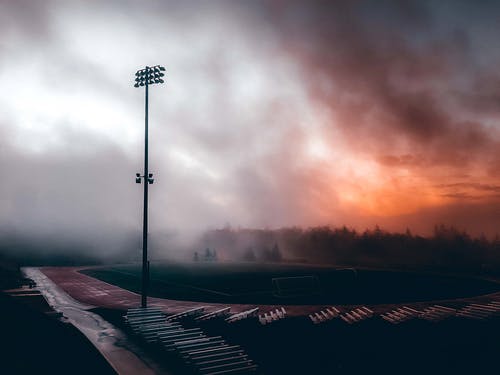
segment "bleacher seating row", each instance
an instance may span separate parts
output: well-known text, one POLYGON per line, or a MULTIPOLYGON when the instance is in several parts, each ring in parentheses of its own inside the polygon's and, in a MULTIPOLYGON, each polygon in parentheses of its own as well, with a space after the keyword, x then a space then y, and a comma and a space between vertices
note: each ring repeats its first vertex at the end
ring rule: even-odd
POLYGON ((374 313, 372 310, 365 306, 361 306, 361 307, 342 312, 336 307, 332 307, 326 308, 320 311, 315 313, 309 314, 309 318, 313 324, 319 324, 324 323, 336 318, 339 318, 343 321, 348 324, 355 324, 372 317, 374 313))
POLYGON ((231 307, 225 307, 202 315, 195 318, 196 321, 201 321, 222 317, 226 317, 229 315, 231 307))
POLYGON ((225 321, 229 323, 233 323, 237 321, 245 319, 256 316, 258 313, 259 309, 260 308, 256 307, 251 309, 240 312, 232 315, 226 318, 225 321))
MULTIPOLYGON (((489 301, 491 302, 481 304, 477 303, 470 303, 461 308, 456 308, 435 304, 419 310, 406 306, 398 307, 392 310, 378 315, 384 320, 393 324, 399 324, 414 319, 421 319, 432 322, 438 322, 451 317, 456 317, 479 320, 483 320, 500 315, 500 301, 489 301)), ((375 312, 364 306, 341 313, 337 307, 330 307, 308 315, 313 324, 319 324, 327 322, 335 318, 339 318, 348 324, 358 323, 373 316, 375 312)))
MULTIPOLYGON (((203 322, 212 319, 218 319, 223 322, 232 323, 245 319, 253 318, 255 322, 265 325, 278 321, 286 317, 286 311, 283 307, 259 314, 259 307, 232 314, 229 306, 206 312, 206 307, 202 306, 187 310, 177 314, 167 315, 160 309, 152 307, 144 309, 140 308, 128 310, 125 319, 132 332, 139 337, 146 343, 174 355, 198 374, 211 375, 257 373, 257 366, 241 346, 228 343, 224 337, 214 334, 209 336, 201 327, 192 323, 203 322)), ((381 314, 375 314, 373 310, 365 306, 347 309, 332 307, 327 307, 315 313, 309 314, 309 319, 315 324, 325 323, 334 320, 351 325, 356 324, 377 316, 385 321, 396 325, 412 320, 422 320, 430 322, 439 322, 449 318, 484 320, 500 316, 500 301, 491 300, 483 303, 473 303, 433 304, 428 306, 417 308, 401 305, 381 314)))
POLYGON ((434 322, 438 322, 450 317, 455 316, 456 312, 456 309, 439 305, 434 305, 425 308, 420 314, 419 318, 429 321, 434 322))
POLYGON ((414 309, 407 306, 403 306, 386 313, 380 315, 382 319, 383 319, 393 324, 397 324, 416 318, 420 316, 420 312, 414 309))
POLYGON ((258 367, 248 356, 240 345, 229 345, 222 336, 209 336, 200 327, 190 328, 185 328, 178 319, 186 317, 200 318, 204 320, 221 316, 229 311, 229 308, 217 310, 211 313, 204 313, 205 307, 188 310, 182 313, 168 316, 159 308, 151 307, 129 309, 125 317, 126 324, 136 336, 148 344, 154 346, 158 349, 175 356, 195 373, 206 375, 240 374, 255 373, 258 367))
POLYGON ((168 320, 166 321, 172 321, 177 320, 188 317, 195 317, 199 315, 200 314, 204 313, 205 309, 205 306, 200 306, 202 307, 197 307, 187 310, 183 312, 168 316, 166 319, 168 320))
POLYGON ((359 323, 360 322, 373 316, 374 312, 370 309, 368 307, 362 306, 362 307, 351 310, 351 311, 340 314, 340 318, 345 322, 349 324, 359 323))
POLYGON ((269 324, 285 318, 286 316, 286 311, 282 306, 281 308, 273 310, 270 311, 263 314, 258 315, 259 322, 263 325, 269 324))
POLYGON ((489 301, 491 302, 481 304, 477 303, 471 303, 457 309, 457 308, 439 305, 435 305, 429 306, 420 311, 404 306, 380 315, 385 320, 394 324, 398 324, 411 319, 417 318, 426 320, 432 322, 438 322, 451 317, 463 318, 468 319, 483 320, 500 315, 500 301, 489 301))
POLYGON ((483 320, 492 317, 500 315, 500 302, 492 301, 486 304, 479 304, 473 303, 468 305, 457 311, 456 315, 461 317, 479 320, 483 320))
POLYGON ((310 320, 315 324, 319 324, 330 320, 339 317, 340 313, 340 311, 335 307, 331 307, 320 311, 321 312, 314 313, 309 315, 310 320))

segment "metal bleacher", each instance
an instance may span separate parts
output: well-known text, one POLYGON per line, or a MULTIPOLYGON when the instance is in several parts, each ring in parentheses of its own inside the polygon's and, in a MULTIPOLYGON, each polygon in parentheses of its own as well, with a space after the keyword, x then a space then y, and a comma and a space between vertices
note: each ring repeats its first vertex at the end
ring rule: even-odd
POLYGON ((221 336, 209 336, 200 327, 186 328, 179 320, 188 317, 192 318, 196 321, 208 320, 217 317, 224 317, 229 314, 229 308, 220 309, 212 312, 206 312, 204 307, 193 308, 180 313, 168 316, 160 308, 151 307, 147 308, 137 308, 129 309, 125 316, 125 322, 135 336, 144 342, 169 355, 174 356, 194 373, 206 375, 245 374, 257 372, 257 365, 251 360, 240 345, 231 345, 221 336))
POLYGON ((286 311, 282 306, 281 308, 273 310, 266 312, 263 314, 258 315, 259 322, 263 325, 269 324, 280 320, 285 318, 286 316, 286 311))
MULTIPOLYGON (((290 328, 295 326, 304 333, 313 332, 311 337, 327 337, 325 333, 334 332, 351 337, 355 337, 363 332, 374 332, 395 338, 402 337, 408 332, 436 332, 436 337, 440 338, 441 332, 453 332, 454 327, 466 327, 467 331, 474 332, 473 327, 487 327, 483 322, 487 320, 496 324, 500 315, 500 300, 484 299, 448 301, 380 306, 371 308, 366 306, 320 306, 316 312, 309 313, 308 318, 303 316, 294 316, 292 308, 289 312, 282 307, 261 311, 256 307, 237 312, 231 312, 231 307, 196 307, 170 315, 155 307, 130 309, 125 316, 126 323, 132 333, 144 343, 154 349, 153 353, 177 359, 185 373, 212 375, 259 373, 265 369, 267 373, 270 362, 266 362, 271 344, 261 352, 259 340, 266 338, 287 334, 290 328), (242 337, 245 344, 245 348, 232 342, 231 337, 239 342, 238 337, 242 337), (249 357, 248 352, 258 361, 260 367, 249 357), (307 328, 312 321, 316 328, 307 328), (252 340, 248 340, 244 335, 252 335, 252 340)), ((287 350, 277 353, 285 359, 287 350)))
POLYGON ((242 320, 257 316, 259 309, 260 308, 257 307, 247 310, 231 315, 225 319, 226 322, 231 323, 242 320))
POLYGON ((384 320, 390 323, 395 324, 399 324, 406 321, 420 317, 421 312, 414 309, 406 306, 402 306, 393 310, 380 315, 384 320))
POLYGON ((340 311, 335 307, 330 307, 315 313, 309 314, 309 317, 313 324, 318 324, 326 322, 338 317, 339 317, 340 313, 340 311))
POLYGON ((421 310, 417 310, 406 306, 400 307, 380 315, 385 320, 393 324, 399 324, 412 319, 422 319, 427 321, 436 323, 449 318, 480 320, 485 320, 491 318, 500 316, 500 302, 494 300, 487 303, 469 303, 459 308, 452 307, 448 306, 438 305, 437 304, 428 306, 421 310))

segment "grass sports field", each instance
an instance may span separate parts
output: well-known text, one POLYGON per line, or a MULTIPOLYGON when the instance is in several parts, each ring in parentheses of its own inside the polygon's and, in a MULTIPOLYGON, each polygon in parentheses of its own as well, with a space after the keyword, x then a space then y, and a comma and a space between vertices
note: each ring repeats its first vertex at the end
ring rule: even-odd
MULTIPOLYGON (((263 304, 369 304, 410 302, 468 297, 496 292, 500 289, 500 284, 480 279, 407 272, 345 269, 339 269, 310 265, 239 263, 205 263, 201 262, 181 263, 152 262, 150 266, 150 295, 154 297, 205 302, 263 304)), ((141 283, 141 264, 134 264, 84 269, 80 272, 132 291, 140 293, 141 283)))

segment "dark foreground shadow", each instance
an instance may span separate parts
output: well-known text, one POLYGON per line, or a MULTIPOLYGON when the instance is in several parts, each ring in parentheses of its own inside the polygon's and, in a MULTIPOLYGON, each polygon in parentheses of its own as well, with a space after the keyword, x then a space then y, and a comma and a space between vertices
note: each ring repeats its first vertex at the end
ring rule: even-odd
POLYGON ((63 323, 38 311, 33 310, 10 297, 0 293, 0 374, 91 374, 116 375, 116 373, 90 342, 86 338, 83 334, 71 325, 63 323))

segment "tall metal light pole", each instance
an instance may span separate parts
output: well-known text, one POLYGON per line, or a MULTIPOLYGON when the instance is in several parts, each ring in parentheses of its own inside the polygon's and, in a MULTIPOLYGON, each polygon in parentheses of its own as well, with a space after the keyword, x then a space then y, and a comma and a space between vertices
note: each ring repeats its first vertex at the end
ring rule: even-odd
POLYGON ((141 183, 141 179, 144 179, 144 201, 143 224, 143 241, 142 274, 142 282, 141 305, 143 308, 147 307, 147 298, 149 279, 149 265, 147 252, 148 218, 148 185, 154 183, 153 174, 148 172, 148 86, 152 84, 164 83, 162 78, 164 75, 165 68, 159 65, 152 67, 145 66, 147 67, 136 72, 135 85, 133 86, 137 88, 145 85, 145 146, 144 169, 144 174, 136 173, 136 183, 141 183))

